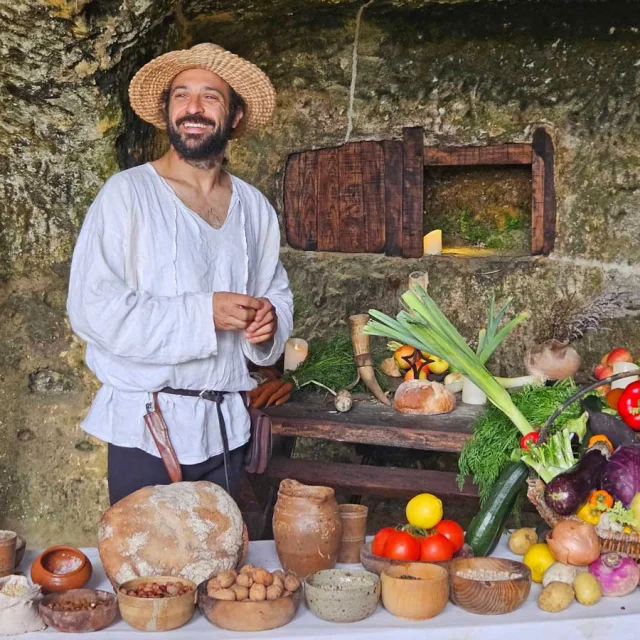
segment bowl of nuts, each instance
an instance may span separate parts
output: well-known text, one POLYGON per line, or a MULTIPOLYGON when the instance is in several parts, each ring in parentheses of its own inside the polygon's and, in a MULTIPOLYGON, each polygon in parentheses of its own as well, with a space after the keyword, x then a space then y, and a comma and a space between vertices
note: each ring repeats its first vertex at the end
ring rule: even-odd
POLYGON ((196 583, 179 577, 161 576, 157 577, 138 578, 125 582, 118 587, 117 594, 121 616, 133 628, 146 631, 167 631, 181 627, 191 619, 195 608, 196 592, 196 583))
POLYGON ((232 631, 259 631, 278 628, 287 624, 294 618, 301 599, 301 582, 297 577, 279 570, 270 572, 263 568, 245 565, 238 572, 231 570, 223 572, 201 583, 198 588, 198 605, 201 612, 212 625, 232 631))
POLYGON ((86 589, 74 589, 65 592, 53 593, 44 597, 39 603, 39 613, 44 622, 49 626, 59 631, 74 633, 98 631, 110 625, 116 617, 118 610, 116 597, 112 594, 102 590, 86 589))

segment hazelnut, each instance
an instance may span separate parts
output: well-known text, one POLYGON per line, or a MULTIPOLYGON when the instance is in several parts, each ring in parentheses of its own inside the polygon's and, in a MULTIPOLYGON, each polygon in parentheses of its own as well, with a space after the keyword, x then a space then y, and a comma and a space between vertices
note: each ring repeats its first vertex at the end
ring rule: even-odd
POLYGON ((251 601, 257 602, 262 601, 266 599, 266 587, 263 585, 258 583, 254 583, 250 590, 249 595, 251 601))

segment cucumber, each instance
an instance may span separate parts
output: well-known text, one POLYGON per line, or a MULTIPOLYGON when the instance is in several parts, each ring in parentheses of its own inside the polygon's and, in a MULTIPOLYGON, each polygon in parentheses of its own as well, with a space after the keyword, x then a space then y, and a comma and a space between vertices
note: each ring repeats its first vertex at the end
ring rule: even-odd
POLYGON ((512 510, 516 500, 529 474, 529 468, 522 462, 511 462, 505 469, 496 482, 490 495, 482 508, 473 519, 466 532, 465 540, 472 548, 476 557, 489 555, 495 548, 505 527, 506 521, 512 510))

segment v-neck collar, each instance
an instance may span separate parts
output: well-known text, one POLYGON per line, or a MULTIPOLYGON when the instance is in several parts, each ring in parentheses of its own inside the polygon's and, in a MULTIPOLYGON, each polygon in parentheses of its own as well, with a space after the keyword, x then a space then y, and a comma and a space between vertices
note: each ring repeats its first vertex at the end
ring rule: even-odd
POLYGON ((157 170, 153 165, 152 162, 148 162, 147 165, 154 176, 159 181, 174 200, 185 210, 191 215, 197 218, 204 226, 213 231, 222 231, 226 226, 233 213, 235 206, 239 199, 237 193, 238 189, 235 181, 235 177, 230 173, 228 173, 231 180, 231 196, 226 217, 223 223, 219 228, 215 228, 210 224, 199 214, 188 206, 184 202, 177 194, 173 188, 168 182, 157 170))

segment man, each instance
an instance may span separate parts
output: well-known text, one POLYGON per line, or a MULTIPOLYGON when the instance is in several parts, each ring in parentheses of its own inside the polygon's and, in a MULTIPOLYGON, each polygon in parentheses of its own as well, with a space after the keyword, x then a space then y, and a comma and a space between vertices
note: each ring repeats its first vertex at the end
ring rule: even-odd
POLYGON ((260 192, 222 169, 227 140, 245 130, 258 128, 268 120, 275 104, 275 92, 267 76, 253 64, 212 44, 201 44, 187 50, 169 52, 145 65, 133 78, 129 91, 132 108, 141 118, 168 132, 170 150, 158 160, 114 175, 103 187, 86 216, 73 256, 67 309, 74 332, 87 342, 86 363, 103 383, 82 426, 84 430, 108 443, 108 485, 111 504, 144 486, 170 483, 167 446, 183 480, 209 480, 236 490, 251 426, 241 392, 256 386, 247 371, 246 358, 261 366, 276 362, 292 329, 292 297, 285 272, 279 260, 280 234, 276 213, 260 192), (153 423, 162 414, 170 441, 163 443, 145 422, 153 423))

